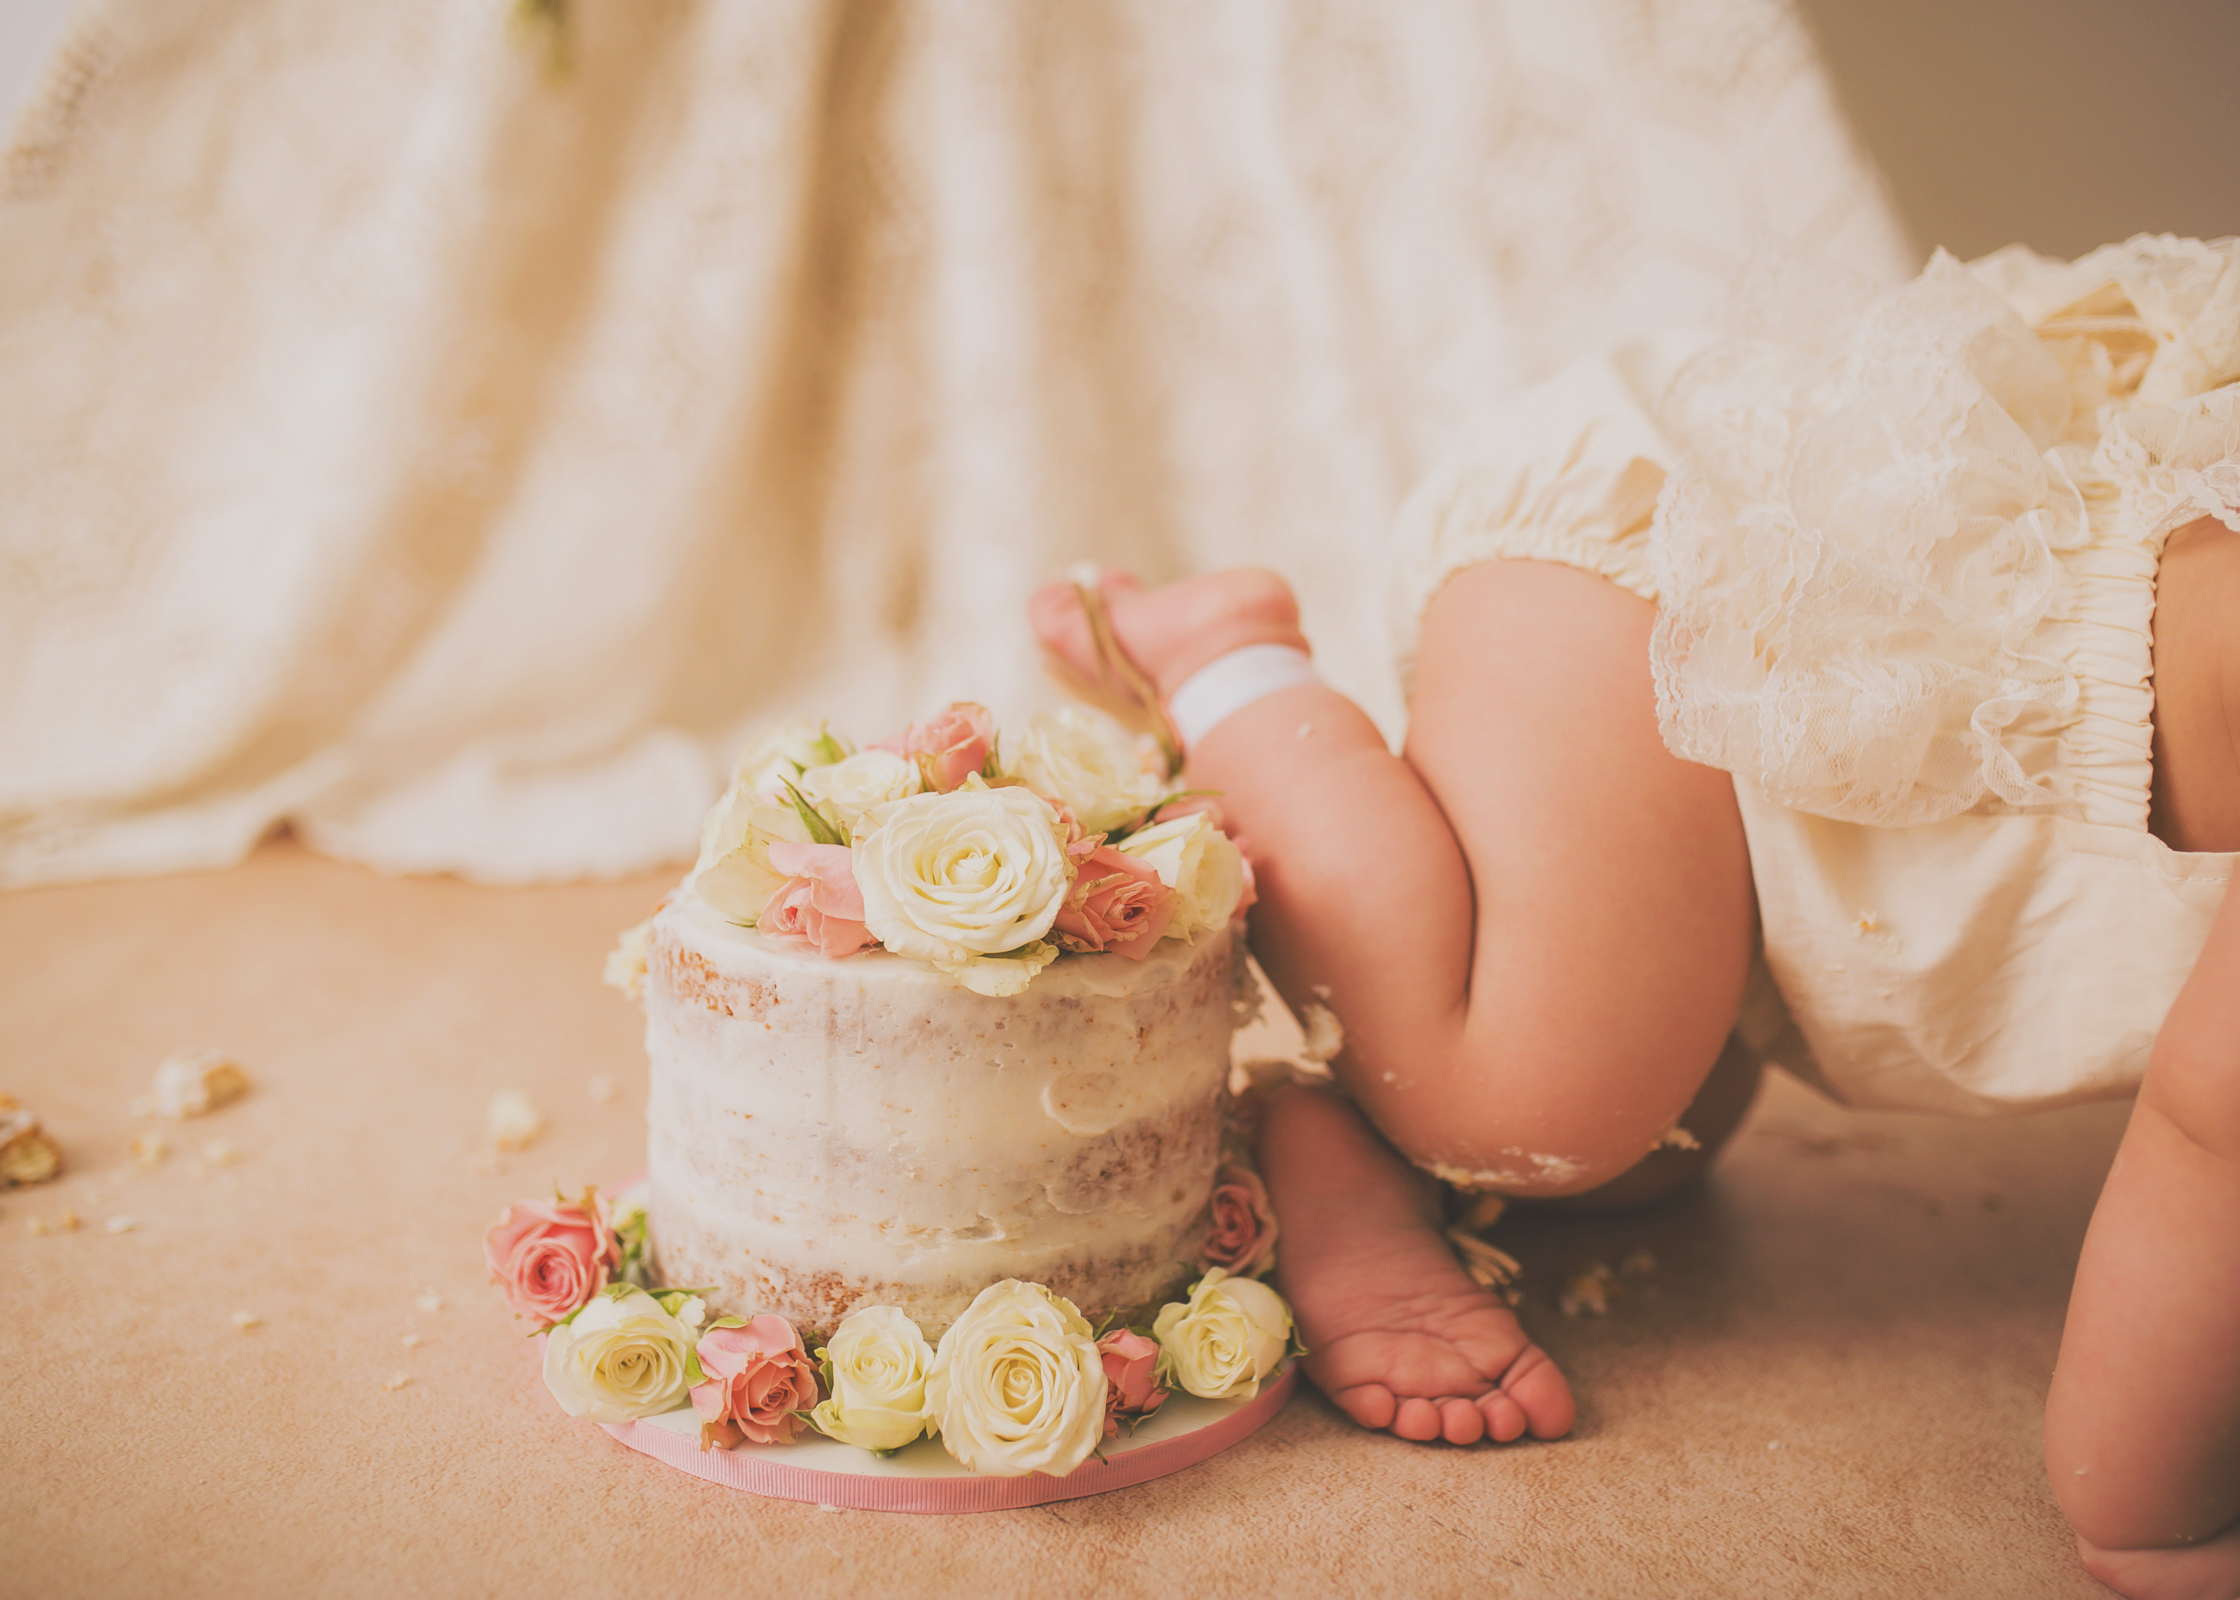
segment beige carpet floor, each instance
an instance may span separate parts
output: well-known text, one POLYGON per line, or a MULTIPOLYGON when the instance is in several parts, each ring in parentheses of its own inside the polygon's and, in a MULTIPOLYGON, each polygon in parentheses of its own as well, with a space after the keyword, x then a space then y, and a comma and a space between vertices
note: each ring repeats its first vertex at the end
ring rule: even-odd
POLYGON ((279 842, 231 873, 0 896, 0 1084, 40 1111, 72 1159, 65 1179, 0 1195, 0 1593, 6 1596, 525 1595, 1272 1595, 2069 1597, 2102 1593, 2076 1562, 2039 1467, 2038 1423, 2072 1261, 2125 1112, 2110 1106, 1987 1125, 1843 1113, 1787 1082, 1772 1084, 1706 1191, 1656 1214, 1611 1221, 1512 1220, 1499 1236, 1527 1265, 1525 1316, 1584 1397, 1574 1438, 1525 1448, 1427 1449, 1357 1432, 1311 1394, 1227 1455, 1152 1485, 1049 1508, 938 1520, 756 1500, 671 1471, 560 1415, 537 1381, 532 1347, 482 1280, 478 1235, 508 1198, 627 1174, 641 1159, 644 1070, 637 1009, 597 981, 613 932, 646 914, 660 881, 498 893, 447 880, 389 881, 279 842), (259 1084, 249 1101, 165 1131, 174 1152, 153 1172, 131 1166, 132 1101, 163 1054, 197 1043, 235 1052, 259 1084), (485 1103, 500 1089, 523 1088, 549 1116, 550 1132, 494 1169, 482 1146, 485 1103), (1567 1272, 1650 1254, 1602 1319, 1558 1312, 1567 1272), (84 1226, 40 1233, 69 1210, 84 1226))

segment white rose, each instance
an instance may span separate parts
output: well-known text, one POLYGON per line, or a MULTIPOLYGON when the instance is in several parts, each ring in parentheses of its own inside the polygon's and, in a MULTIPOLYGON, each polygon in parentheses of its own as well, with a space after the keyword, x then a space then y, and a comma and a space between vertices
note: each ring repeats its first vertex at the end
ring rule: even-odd
POLYGON ((1205 1399, 1251 1399, 1283 1360, 1290 1343, 1292 1316, 1282 1298, 1265 1284, 1214 1268, 1192 1289, 1187 1303, 1170 1303, 1159 1311, 1152 1330, 1161 1347, 1158 1370, 1161 1379, 1205 1399))
POLYGON ((1070 1302, 1039 1286, 1008 1279, 984 1289, 940 1341, 927 1382, 927 1407, 950 1453, 972 1471, 1013 1476, 1034 1472, 1063 1477, 1087 1458, 1102 1437, 1108 1381, 1089 1325, 1070 1302))
POLYGON ((1193 813, 1139 830, 1114 847, 1151 865, 1166 886, 1176 891, 1175 911, 1165 936, 1188 940, 1229 923, 1244 892, 1244 869, 1241 851, 1202 813, 1193 813))
POLYGON ((795 718, 769 729, 750 742, 734 766, 734 787, 743 787, 752 798, 780 799, 784 792, 779 779, 797 780, 802 771, 838 762, 851 753, 851 747, 822 724, 795 718))
POLYGON ((988 788, 976 775, 954 792, 921 794, 880 807, 868 817, 869 831, 855 844, 854 873, 864 901, 866 928, 891 952, 952 967, 1033 944, 1048 931, 1070 887, 1071 874, 1055 813, 1047 803, 1021 787, 988 788))
POLYGON ((769 863, 769 846, 776 841, 810 843, 809 832, 793 805, 759 801, 741 784, 720 803, 706 830, 700 862, 686 882, 699 898, 731 922, 754 927, 770 897, 787 878, 769 863))
POLYGON ((821 1353, 831 1396, 812 1411, 813 1425, 830 1437, 868 1449, 893 1450, 911 1442, 927 1429, 926 1383, 935 1355, 916 1323, 898 1308, 874 1305, 856 1310, 843 1319, 821 1353))
POLYGON ((1147 810, 1166 793, 1164 782, 1148 768, 1136 742, 1116 721, 1102 714, 1079 707, 1036 715, 1009 755, 1009 770, 1037 793, 1068 806, 1087 832, 1106 833, 1147 810))
MULTIPOLYGON (((547 1333, 542 1374, 548 1387, 567 1413, 602 1423, 618 1423, 675 1409, 687 1401, 686 1360, 693 1339, 689 1329, 645 1291, 633 1290, 618 1297, 596 1296, 569 1322, 547 1333)), ((697 1301, 681 1307, 689 1312, 697 1301)))
POLYGON ((833 764, 806 769, 796 782, 801 793, 820 813, 837 822, 842 832, 851 837, 861 830, 868 815, 877 806, 917 794, 923 788, 917 765, 894 753, 867 749, 833 764))

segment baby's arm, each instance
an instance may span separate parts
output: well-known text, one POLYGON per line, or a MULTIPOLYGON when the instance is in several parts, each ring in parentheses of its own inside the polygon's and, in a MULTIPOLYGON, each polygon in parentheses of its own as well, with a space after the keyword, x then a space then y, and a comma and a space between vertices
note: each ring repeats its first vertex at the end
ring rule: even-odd
POLYGON ((2095 1573, 2125 1593, 2153 1593, 2124 1575, 2143 1564, 2133 1557, 2189 1544, 2197 1561, 2223 1561, 2229 1587, 2200 1593, 2240 1592, 2240 1326, 2240 894, 2228 894, 2205 949, 2161 1032, 2132 1117, 2086 1238, 2047 1411, 2047 1458, 2054 1489, 2095 1573))
MULTIPOLYGON (((2087 1235, 2047 1412, 2047 1455, 2054 1488, 2095 1574, 2127 1595, 2240 1593, 2240 1133, 2240 893, 2228 892, 2205 947, 2159 1034, 2136 1107, 2087 1235)), ((2205 518, 2174 534, 2164 552, 2155 625, 2155 802, 2157 830, 2183 850, 2228 850, 2240 845, 2240 584, 2240 542, 2218 522, 2205 518)))

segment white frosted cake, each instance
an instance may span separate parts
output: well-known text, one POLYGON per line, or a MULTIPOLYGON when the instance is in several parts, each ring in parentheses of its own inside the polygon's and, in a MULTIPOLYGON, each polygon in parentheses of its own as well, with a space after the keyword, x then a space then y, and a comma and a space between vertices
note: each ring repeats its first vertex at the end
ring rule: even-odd
POLYGON ((1016 996, 974 994, 924 963, 873 949, 836 961, 757 935, 680 890, 647 927, 645 991, 650 1063, 648 1180, 651 1235, 660 1279, 707 1288, 712 1305, 739 1314, 773 1311, 804 1327, 831 1329, 856 1304, 896 1305, 935 1338, 983 1289, 1007 1277, 1040 1283, 1072 1300, 1091 1319, 1157 1305, 1191 1276, 1220 1152, 1232 1009, 1233 932, 1226 926, 1189 943, 1166 941, 1144 959, 1088 954, 1058 962, 1016 996))

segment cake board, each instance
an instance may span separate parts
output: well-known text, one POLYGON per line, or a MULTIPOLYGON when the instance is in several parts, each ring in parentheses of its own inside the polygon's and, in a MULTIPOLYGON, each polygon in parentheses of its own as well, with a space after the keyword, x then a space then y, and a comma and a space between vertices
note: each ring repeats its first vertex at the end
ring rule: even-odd
POLYGON ((1013 1477, 976 1474, 963 1467, 933 1439, 921 1439, 886 1457, 808 1433, 790 1445, 743 1445, 731 1450, 699 1447, 700 1420, 689 1407, 633 1422, 601 1425, 623 1444, 679 1470, 745 1493, 855 1510, 948 1514, 1014 1509, 1094 1495, 1151 1481, 1211 1458, 1273 1420, 1297 1386, 1299 1365, 1291 1359, 1248 1401, 1210 1401, 1176 1391, 1150 1418, 1102 1445, 1103 1460, 1093 1456, 1064 1478, 1035 1474, 1013 1477))

